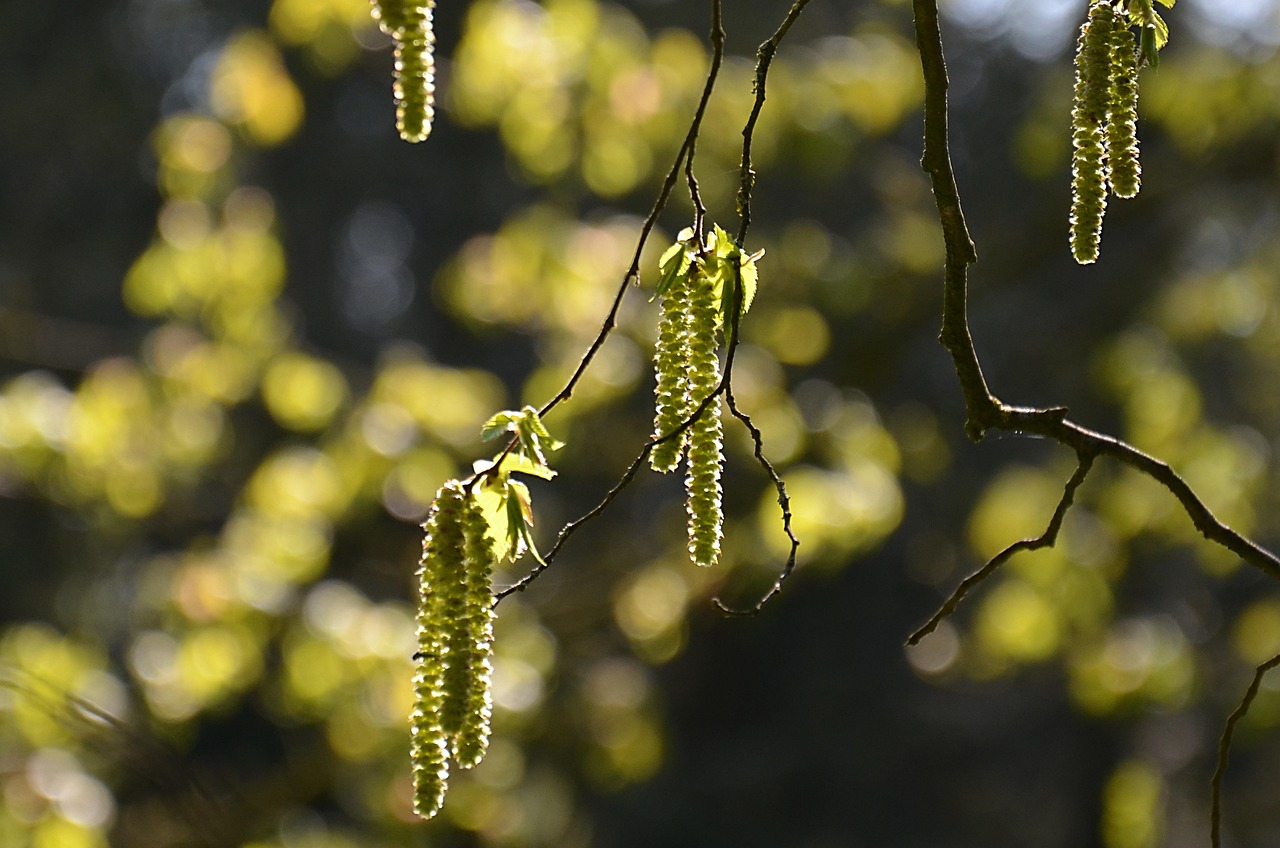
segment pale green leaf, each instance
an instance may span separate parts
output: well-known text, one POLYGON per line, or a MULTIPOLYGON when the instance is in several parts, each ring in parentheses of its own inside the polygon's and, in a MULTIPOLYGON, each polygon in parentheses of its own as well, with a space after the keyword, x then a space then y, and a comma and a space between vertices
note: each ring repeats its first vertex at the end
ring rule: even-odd
POLYGON ((501 470, 502 474, 517 473, 524 473, 547 480, 551 480, 556 476, 557 472, 545 465, 538 464, 522 453, 511 453, 503 458, 501 470))

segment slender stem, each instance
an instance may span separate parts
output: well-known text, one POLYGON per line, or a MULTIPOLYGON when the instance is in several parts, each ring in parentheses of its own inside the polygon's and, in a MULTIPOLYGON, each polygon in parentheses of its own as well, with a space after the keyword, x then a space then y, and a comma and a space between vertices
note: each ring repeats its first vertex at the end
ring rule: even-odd
POLYGON ((539 415, 545 417, 552 409, 571 397, 577 384, 617 324, 617 316, 626 292, 631 283, 639 284, 641 256, 660 215, 665 208, 681 172, 682 163, 692 159, 702 122, 723 61, 725 36, 722 24, 721 0, 712 0, 712 24, 709 38, 712 45, 712 59, 701 97, 684 140, 668 173, 650 212, 643 222, 632 260, 619 286, 599 332, 562 389, 539 410, 539 415))
POLYGON ((1268 671, 1280 666, 1280 653, 1258 666, 1251 682, 1239 705, 1226 721, 1224 729, 1219 741, 1215 771, 1211 779, 1211 848, 1220 848, 1221 844, 1220 832, 1221 826, 1221 785, 1228 763, 1230 744, 1236 725, 1247 713, 1259 691, 1262 679, 1268 671))

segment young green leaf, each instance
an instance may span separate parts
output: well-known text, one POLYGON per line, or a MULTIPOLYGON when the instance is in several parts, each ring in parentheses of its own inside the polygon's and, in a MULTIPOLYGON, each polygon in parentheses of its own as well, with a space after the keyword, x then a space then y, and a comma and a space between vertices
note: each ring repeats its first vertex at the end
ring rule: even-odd
POLYGON ((659 261, 660 278, 651 301, 665 295, 676 281, 686 275, 695 257, 691 246, 694 235, 691 228, 686 228, 678 235, 678 240, 665 251, 659 261))
POLYGON ((487 478, 480 484, 474 487, 472 494, 490 530, 494 543, 494 555, 496 561, 513 560, 519 556, 512 544, 508 522, 507 501, 509 497, 507 477, 500 475, 496 478, 487 478))
POLYGON ((537 550, 532 535, 532 529, 534 522, 530 492, 524 484, 517 481, 508 481, 507 513, 508 533, 511 549, 516 552, 515 557, 528 550, 536 561, 545 566, 545 562, 537 550))
POLYGON ((558 473, 545 465, 538 464, 522 453, 509 453, 502 459, 500 471, 502 474, 517 473, 522 473, 548 480, 553 479, 558 473))
POLYGON ((520 414, 509 409, 498 413, 493 416, 483 425, 481 435, 483 441, 491 441, 499 438, 515 429, 517 420, 520 414))

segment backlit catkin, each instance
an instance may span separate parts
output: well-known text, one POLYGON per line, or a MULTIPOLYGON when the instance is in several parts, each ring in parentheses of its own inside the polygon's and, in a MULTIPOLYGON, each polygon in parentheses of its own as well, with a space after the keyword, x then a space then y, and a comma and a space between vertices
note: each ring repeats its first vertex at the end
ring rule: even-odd
POLYGON ((477 502, 460 481, 449 481, 438 491, 427 519, 419 578, 418 647, 414 680, 415 702, 411 718, 411 746, 415 812, 428 819, 436 814, 443 802, 452 756, 463 769, 474 766, 483 758, 488 742, 492 707, 491 684, 493 642, 492 619, 492 573, 496 563, 495 547, 487 522, 477 502))
POLYGON ((430 133, 434 116, 434 61, 433 0, 373 0, 373 15, 383 30, 394 39, 394 75, 393 90, 395 99, 397 128, 402 139, 411 142, 424 141, 430 133))
MULTIPOLYGON (((711 400, 689 429, 686 483, 689 543, 688 548, 692 560, 697 566, 709 567, 718 563, 722 533, 722 491, 720 482, 723 459, 722 431, 719 395, 711 400)), ((698 272, 689 277, 689 333, 688 388, 691 410, 696 409, 718 386, 720 379, 717 345, 720 317, 710 278, 698 272)))
MULTIPOLYGON (((663 297, 658 339, 654 358, 656 379, 654 436, 659 437, 675 431, 688 417, 693 410, 688 389, 690 372, 689 355, 689 308, 690 280, 687 275, 680 275, 668 289, 663 297)), ((656 445, 650 453, 650 465, 656 471, 669 472, 677 468, 689 436, 687 430, 656 445)))
POLYGON ((1129 28, 1118 20, 1112 28, 1111 49, 1111 72, 1109 94, 1109 110, 1106 135, 1107 156, 1109 165, 1109 180, 1113 193, 1119 198, 1131 198, 1138 193, 1140 186, 1139 146, 1136 133, 1138 92, 1137 44, 1129 28))
POLYGON ((1075 259, 1083 265, 1097 260, 1103 218, 1106 206, 1106 157, 1104 129, 1106 125, 1110 98, 1112 31, 1116 21, 1111 7, 1107 2, 1098 2, 1091 7, 1088 19, 1082 27, 1076 58, 1076 80, 1072 118, 1073 147, 1072 178, 1073 196, 1070 219, 1070 243, 1075 259))

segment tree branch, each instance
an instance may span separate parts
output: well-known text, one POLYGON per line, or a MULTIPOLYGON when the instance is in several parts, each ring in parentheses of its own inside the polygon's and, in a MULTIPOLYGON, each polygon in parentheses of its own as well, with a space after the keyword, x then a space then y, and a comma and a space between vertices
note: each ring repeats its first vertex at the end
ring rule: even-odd
POLYGON ((953 613, 966 594, 992 574, 1005 562, 1016 553, 1054 546, 1066 514, 1073 502, 1076 492, 1087 476, 1092 466, 1094 456, 1088 453, 1080 453, 1077 469, 1065 485, 1063 493, 1045 531, 1038 537, 1022 539, 1009 545, 994 556, 980 569, 964 579, 930 619, 907 639, 906 646, 914 646, 935 630, 939 624, 953 613))
POLYGON ((746 236, 751 222, 751 197, 754 184, 755 172, 751 164, 751 148, 756 124, 766 98, 766 86, 769 69, 778 46, 807 4, 809 0, 795 0, 781 24, 771 37, 758 46, 754 85, 755 98, 752 110, 742 132, 743 144, 737 205, 740 219, 740 226, 736 241, 739 248, 744 248, 746 236))
MULTIPOLYGON (((951 612, 964 594, 1015 552, 1036 543, 1051 544, 1060 520, 1094 456, 1108 456, 1150 477, 1174 496, 1202 536, 1228 550, 1272 578, 1280 579, 1280 558, 1217 519, 1196 493, 1168 464, 1115 437, 1089 430, 1067 419, 1067 409, 1015 407, 1002 403, 990 392, 982 373, 967 321, 967 270, 976 260, 976 252, 965 223, 949 153, 947 126, 947 77, 936 0, 913 0, 917 41, 925 83, 923 169, 930 175, 946 251, 941 342, 952 357, 966 405, 965 433, 976 442, 990 429, 1043 436, 1075 450, 1082 463, 1068 485, 1047 530, 1040 539, 1015 543, 962 583, 930 622, 910 637, 908 644, 914 644, 951 612)), ((1218 749, 1218 764, 1213 777, 1211 827, 1213 848, 1220 846, 1220 791, 1232 733, 1256 696, 1263 674, 1280 664, 1280 655, 1260 665, 1241 703, 1227 721, 1218 749)))
POLYGON ((1258 666, 1251 682, 1239 705, 1227 720, 1218 744, 1217 763, 1211 781, 1211 848, 1220 848, 1221 800, 1221 784, 1227 768, 1230 744, 1236 725, 1247 713, 1259 690, 1261 682, 1266 672, 1280 666, 1280 653, 1258 666))

